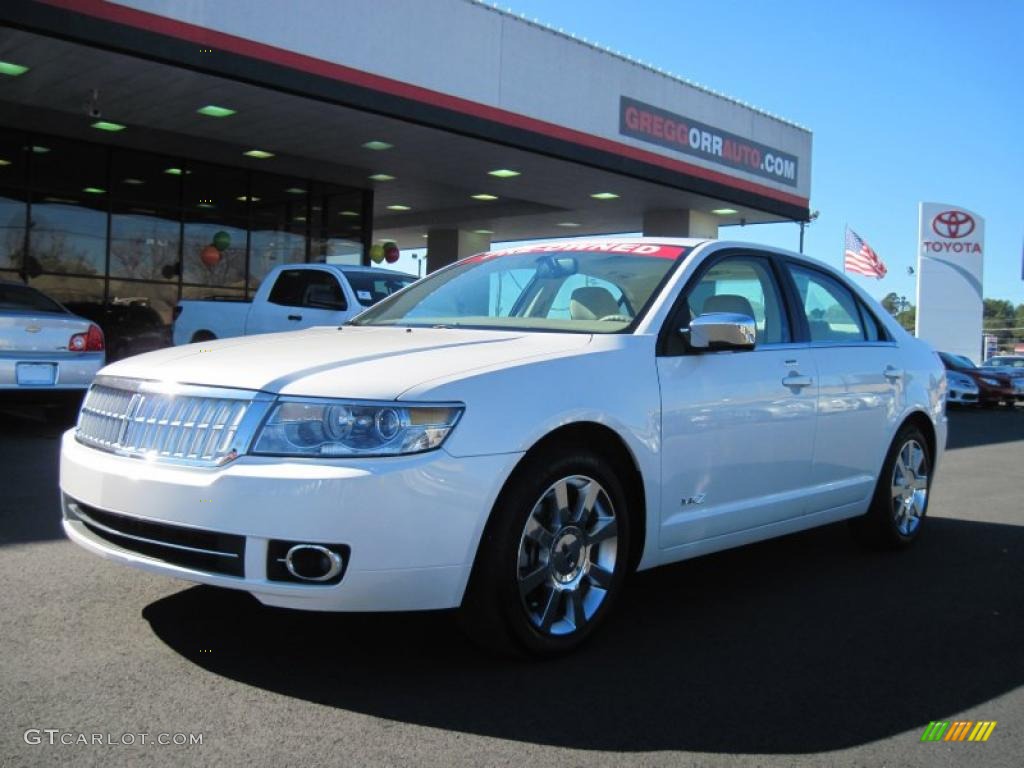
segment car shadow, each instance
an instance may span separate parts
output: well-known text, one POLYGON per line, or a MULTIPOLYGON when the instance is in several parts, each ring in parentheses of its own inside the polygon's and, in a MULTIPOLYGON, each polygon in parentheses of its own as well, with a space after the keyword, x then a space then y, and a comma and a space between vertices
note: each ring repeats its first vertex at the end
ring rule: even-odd
POLYGON ((952 450, 1024 440, 1024 407, 1018 406, 1009 408, 1005 407, 991 409, 972 407, 948 408, 949 429, 946 450, 952 450))
POLYGON ((492 657, 470 645, 458 631, 450 613, 388 614, 311 614, 263 607, 247 594, 196 586, 148 605, 142 613, 158 637, 171 648, 211 672, 242 683, 319 704, 396 721, 535 744, 594 750, 650 751, 673 750, 726 753, 807 753, 839 749, 888 737, 981 704, 1024 683, 1024 656, 1018 651, 1024 631, 1024 601, 1018 588, 1024 574, 1024 527, 935 518, 915 548, 901 553, 867 553, 852 543, 843 525, 836 525, 636 575, 606 627, 577 653, 549 662, 520 662, 492 657))

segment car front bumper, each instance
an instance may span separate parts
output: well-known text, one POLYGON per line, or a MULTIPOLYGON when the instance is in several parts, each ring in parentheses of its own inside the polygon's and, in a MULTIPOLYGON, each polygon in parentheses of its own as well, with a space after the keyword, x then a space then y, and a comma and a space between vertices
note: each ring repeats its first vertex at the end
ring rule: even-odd
POLYGON ((347 460, 282 459, 245 456, 218 469, 181 467, 114 455, 78 444, 71 429, 63 437, 60 466, 64 528, 70 539, 95 554, 133 567, 186 580, 248 591, 265 604, 299 609, 339 611, 384 611, 452 608, 460 604, 483 528, 500 488, 521 454, 455 458, 442 449, 417 456, 377 459, 347 460), (75 515, 78 504, 153 527, 165 526, 194 531, 197 537, 217 534, 245 541, 239 576, 182 564, 174 547, 138 547, 132 538, 112 538, 75 515), (340 583, 329 585, 275 580, 268 571, 268 550, 276 541, 343 544, 350 554, 340 583))

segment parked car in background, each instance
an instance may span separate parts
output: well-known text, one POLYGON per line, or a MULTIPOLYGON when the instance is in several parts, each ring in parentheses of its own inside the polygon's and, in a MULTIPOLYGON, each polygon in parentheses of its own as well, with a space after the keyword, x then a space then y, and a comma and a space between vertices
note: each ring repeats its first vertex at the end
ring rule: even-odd
POLYGON ((973 378, 963 373, 952 370, 947 370, 947 391, 946 400, 948 405, 978 405, 980 388, 973 378))
POLYGON ((63 415, 69 410, 77 408, 82 396, 105 361, 105 345, 103 333, 95 323, 73 314, 61 304, 35 289, 22 284, 0 281, 0 404, 31 401, 48 405, 52 414, 63 415))
POLYGON ((981 368, 985 370, 990 369, 1015 377, 1024 377, 1024 355, 1002 355, 991 357, 982 364, 981 368))
POLYGON ((175 309, 173 340, 176 345, 239 336, 301 329, 321 325, 340 325, 382 299, 416 281, 416 277, 401 272, 369 267, 326 264, 288 264, 275 267, 263 281, 252 300, 214 298, 205 300, 181 300, 175 309))
POLYGON ((112 362, 130 356, 166 347, 172 345, 171 328, 149 304, 148 299, 141 298, 117 299, 109 303, 68 302, 66 306, 72 311, 97 323, 103 331, 106 340, 108 360, 112 362))
MULTIPOLYGON (((310 610, 395 611, 460 608, 467 631, 492 646, 540 656, 568 651, 594 632, 623 590, 627 573, 846 519, 860 540, 892 549, 911 545, 925 527, 929 490, 946 441, 945 374, 931 347, 911 336, 866 293, 835 269, 800 255, 745 243, 639 238, 538 243, 467 257, 396 293, 345 325, 178 347, 121 360, 102 371, 84 404, 78 427, 63 438, 60 477, 65 531, 74 542, 99 556, 151 572, 251 592, 264 604, 310 610)), ((897 581, 914 582, 912 562, 897 581)))
POLYGON ((1024 378, 1016 378, 996 369, 979 368, 972 360, 964 356, 946 352, 938 352, 939 356, 947 370, 956 372, 970 377, 978 387, 978 402, 984 407, 992 407, 999 404, 1012 405, 1018 400, 1024 400, 1024 378))

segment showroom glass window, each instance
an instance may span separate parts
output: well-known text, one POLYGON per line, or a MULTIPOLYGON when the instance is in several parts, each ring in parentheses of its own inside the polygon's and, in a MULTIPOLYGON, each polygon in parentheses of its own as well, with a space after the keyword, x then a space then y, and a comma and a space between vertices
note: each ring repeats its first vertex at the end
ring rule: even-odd
POLYGON ((215 295, 244 297, 249 211, 246 170, 198 163, 187 163, 183 175, 183 201, 184 229, 182 260, 183 283, 197 290, 190 291, 190 298, 215 295))
POLYGON ((24 139, 15 133, 0 131, 0 280, 17 280, 24 256, 27 215, 27 194, 26 190, 27 170, 27 160, 24 139))
POLYGON ((307 258, 307 248, 311 209, 311 183, 300 179, 266 174, 253 175, 251 191, 251 210, 252 222, 249 285, 251 291, 256 291, 268 271, 281 264, 306 262, 307 258))

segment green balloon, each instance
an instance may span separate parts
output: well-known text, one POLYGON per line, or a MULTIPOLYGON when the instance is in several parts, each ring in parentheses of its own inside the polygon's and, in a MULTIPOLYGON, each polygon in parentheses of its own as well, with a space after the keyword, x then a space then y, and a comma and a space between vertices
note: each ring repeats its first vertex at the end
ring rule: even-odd
POLYGON ((218 251, 223 251, 230 247, 231 241, 230 235, 224 231, 217 231, 213 237, 212 244, 216 247, 218 251))

